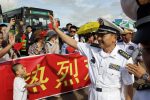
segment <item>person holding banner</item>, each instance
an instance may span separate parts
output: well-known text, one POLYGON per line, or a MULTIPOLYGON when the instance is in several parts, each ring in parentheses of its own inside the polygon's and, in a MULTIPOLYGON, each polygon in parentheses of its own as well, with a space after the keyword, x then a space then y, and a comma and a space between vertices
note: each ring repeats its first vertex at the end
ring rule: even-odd
POLYGON ((89 100, 131 100, 132 96, 132 85, 134 81, 134 77, 131 73, 130 75, 125 67, 127 63, 133 63, 132 59, 129 55, 116 45, 117 37, 123 30, 112 23, 104 19, 99 19, 100 26, 97 32, 96 33, 98 37, 98 40, 100 48, 93 47, 88 44, 84 43, 81 43, 76 41, 70 37, 66 35, 56 27, 55 22, 53 16, 50 15, 50 19, 53 24, 53 28, 62 39, 69 45, 80 51, 81 53, 87 57, 89 66, 89 74, 91 82, 91 84, 89 90, 89 100))
POLYGON ((14 87, 13 96, 13 100, 27 100, 27 88, 37 86, 41 84, 40 82, 36 82, 32 84, 27 84, 24 79, 24 78, 26 75, 27 74, 26 71, 25 67, 21 64, 19 63, 17 63, 13 65, 12 69, 14 73, 16 76, 14 80, 14 82, 13 87, 14 85, 13 89, 14 87))

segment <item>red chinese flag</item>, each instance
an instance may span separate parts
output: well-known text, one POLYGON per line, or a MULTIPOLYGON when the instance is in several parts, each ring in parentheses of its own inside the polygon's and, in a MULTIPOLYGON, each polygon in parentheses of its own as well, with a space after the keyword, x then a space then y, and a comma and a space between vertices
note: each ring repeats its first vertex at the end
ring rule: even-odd
POLYGON ((24 33, 21 38, 23 39, 21 40, 25 40, 26 36, 24 33))
POLYGON ((22 49, 23 45, 22 47, 22 43, 15 43, 13 47, 13 49, 18 51, 22 49))
MULTIPOLYGON (((53 26, 51 22, 48 24, 49 29, 52 30, 53 30, 53 26)), ((58 21, 56 21, 56 27, 60 26, 59 25, 58 21)))

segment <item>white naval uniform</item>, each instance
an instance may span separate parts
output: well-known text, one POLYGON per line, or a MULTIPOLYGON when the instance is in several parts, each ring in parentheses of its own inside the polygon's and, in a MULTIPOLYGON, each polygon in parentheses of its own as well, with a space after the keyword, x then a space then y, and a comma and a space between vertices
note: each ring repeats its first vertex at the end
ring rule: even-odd
POLYGON ((140 53, 140 45, 138 45, 130 41, 129 43, 122 42, 118 42, 117 45, 123 50, 128 53, 128 56, 129 54, 132 58, 135 64, 136 63, 139 61, 142 61, 142 57, 140 53))
POLYGON ((138 45, 130 41, 129 43, 122 42, 118 42, 117 44, 119 47, 130 55, 132 55, 132 54, 138 47, 138 45))
POLYGON ((88 44, 78 42, 77 46, 78 46, 79 51, 84 55, 87 56, 89 67, 89 74, 91 81, 91 85, 89 91, 89 100, 124 100, 124 98, 122 98, 121 90, 122 86, 127 85, 133 84, 134 80, 134 76, 129 74, 127 70, 125 69, 125 65, 128 63, 133 63, 132 59, 127 60, 127 59, 120 55, 118 52, 121 48, 120 49, 117 45, 114 49, 111 54, 109 54, 105 53, 102 49, 93 47, 88 44), (109 67, 111 63, 114 64, 121 66, 119 71, 112 69, 109 68, 109 67), (102 92, 96 91, 96 88, 102 88, 102 92), (95 62, 94 60, 95 58, 95 62))

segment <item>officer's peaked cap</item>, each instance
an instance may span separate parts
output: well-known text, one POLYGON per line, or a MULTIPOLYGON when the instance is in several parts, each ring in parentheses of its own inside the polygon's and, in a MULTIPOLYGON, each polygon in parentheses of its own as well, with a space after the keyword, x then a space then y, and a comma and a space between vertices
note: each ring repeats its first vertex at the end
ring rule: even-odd
POLYGON ((122 29, 118 26, 111 22, 103 18, 98 18, 98 22, 100 23, 100 26, 97 32, 98 33, 110 33, 119 35, 123 33, 124 32, 123 29, 122 29))

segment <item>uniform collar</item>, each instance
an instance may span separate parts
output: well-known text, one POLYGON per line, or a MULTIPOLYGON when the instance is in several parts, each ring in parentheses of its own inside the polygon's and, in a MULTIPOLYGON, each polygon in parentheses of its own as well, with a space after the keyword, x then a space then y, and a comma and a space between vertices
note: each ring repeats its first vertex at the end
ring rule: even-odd
POLYGON ((117 52, 118 54, 119 47, 116 45, 112 52, 109 54, 105 52, 102 50, 100 50, 99 54, 100 52, 100 56, 102 56, 104 58, 111 57, 116 58, 117 52))
POLYGON ((129 43, 125 43, 123 40, 123 44, 125 45, 129 45, 133 43, 130 41, 129 43))

